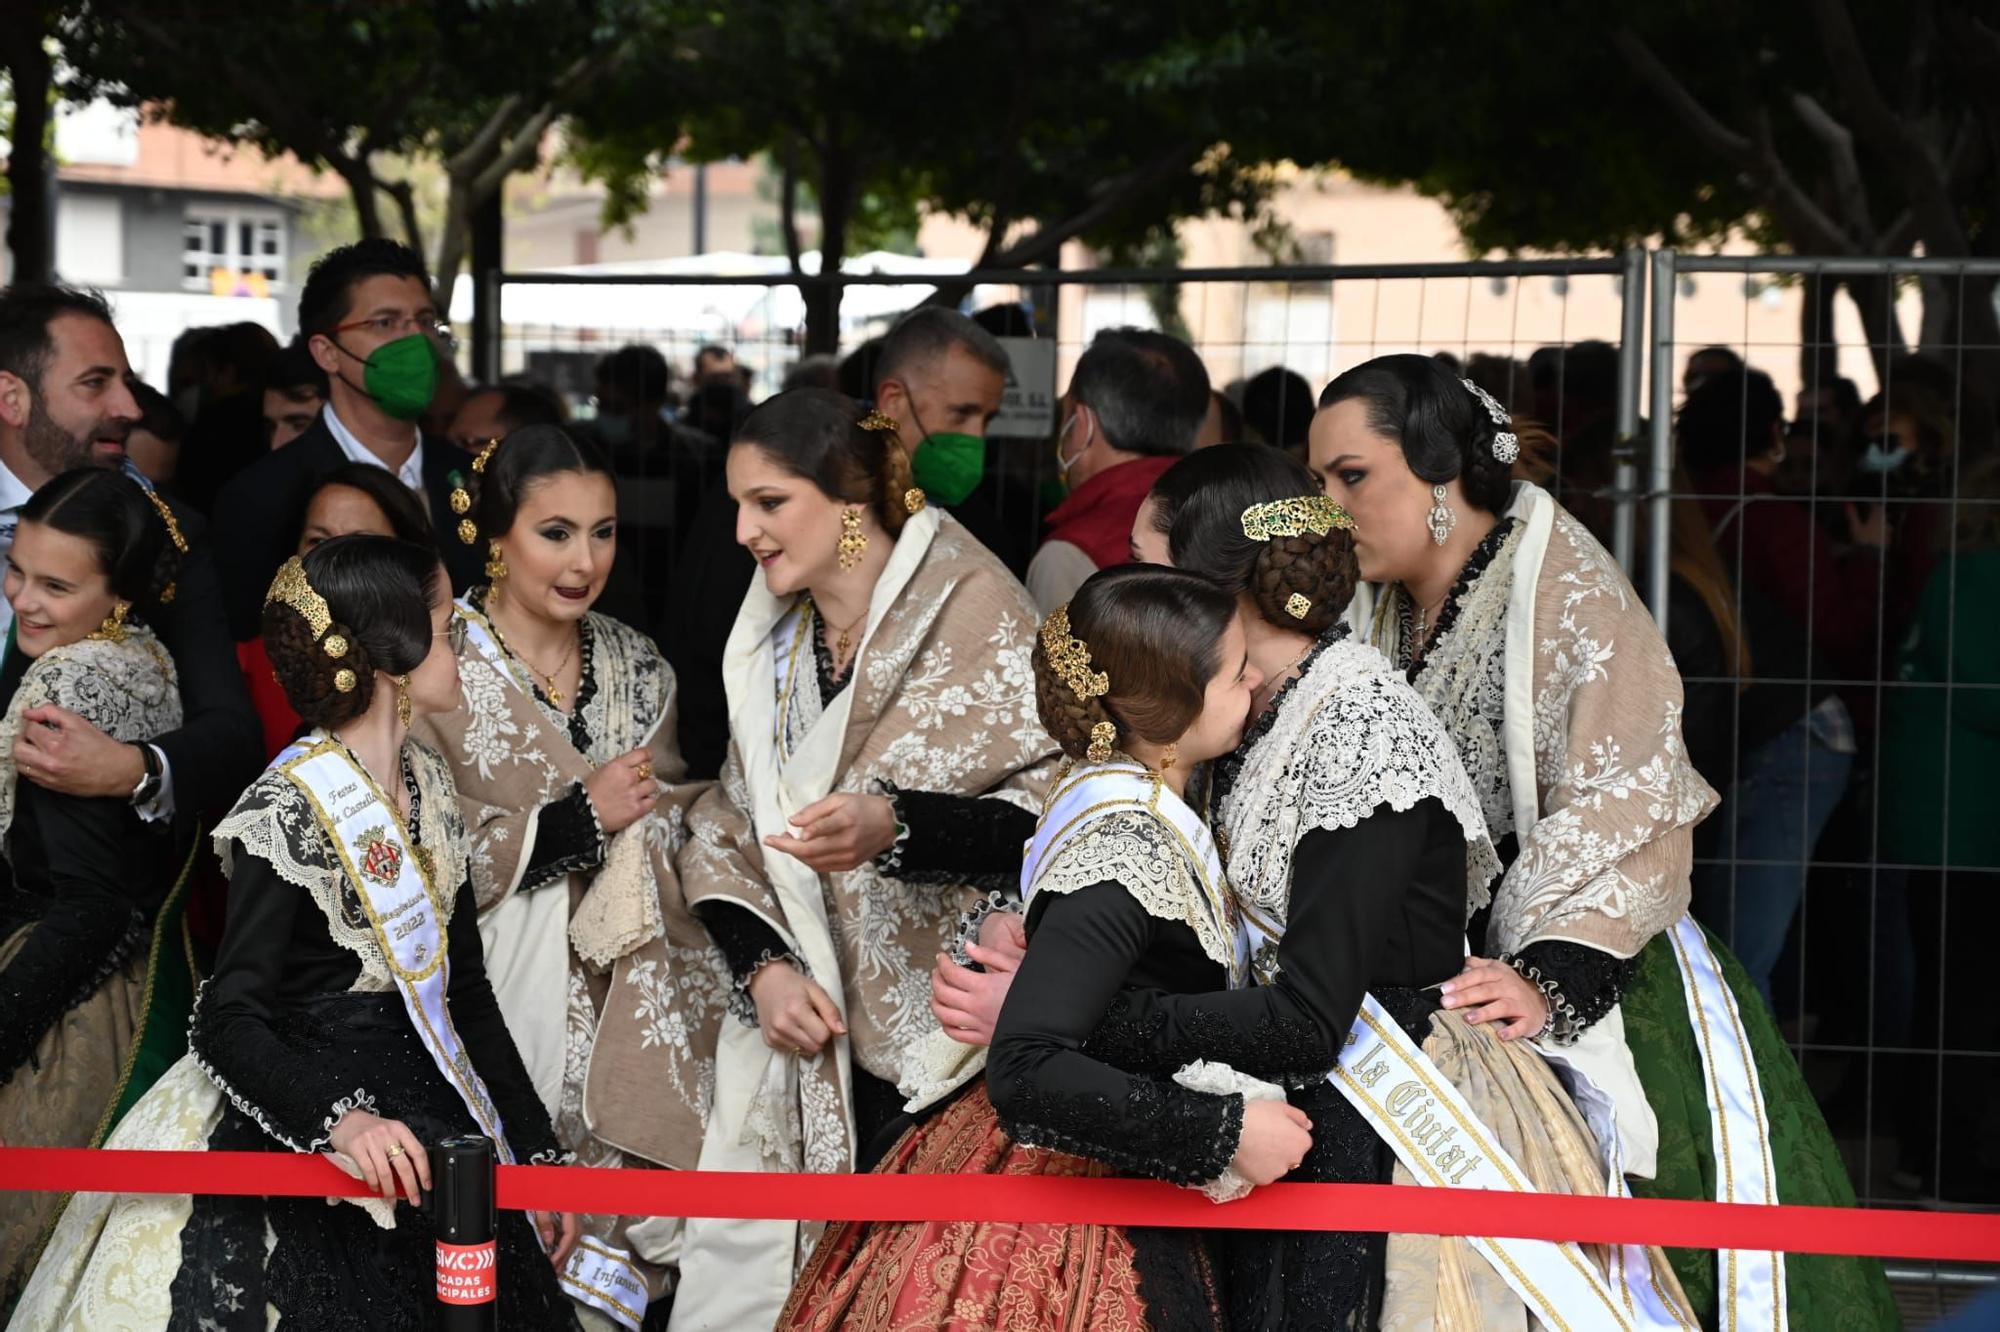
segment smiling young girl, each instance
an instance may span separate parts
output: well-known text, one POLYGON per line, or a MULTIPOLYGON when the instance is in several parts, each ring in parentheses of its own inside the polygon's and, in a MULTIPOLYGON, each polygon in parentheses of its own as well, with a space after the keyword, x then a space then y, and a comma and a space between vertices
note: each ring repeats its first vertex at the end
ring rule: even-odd
MULTIPOLYGON (((118 740, 137 741, 179 727, 183 715, 175 668, 153 632, 140 622, 171 588, 178 560, 164 521, 137 484, 113 471, 90 466, 52 478, 24 507, 6 568, 5 592, 14 610, 14 638, 0 673, 0 852, 7 862, 0 883, 0 1142, 12 1146, 91 1146, 126 1093, 136 1094, 167 1060, 133 1060, 154 1009, 160 1029, 177 1036, 188 995, 177 943, 163 955, 147 947, 158 916, 175 919, 169 900, 186 856, 175 855, 170 831, 140 819, 128 801, 65 796, 17 777, 14 750, 28 709, 48 702, 75 712, 118 740)), ((61 1195, 0 1192, 0 1308, 8 1303, 61 1195)))

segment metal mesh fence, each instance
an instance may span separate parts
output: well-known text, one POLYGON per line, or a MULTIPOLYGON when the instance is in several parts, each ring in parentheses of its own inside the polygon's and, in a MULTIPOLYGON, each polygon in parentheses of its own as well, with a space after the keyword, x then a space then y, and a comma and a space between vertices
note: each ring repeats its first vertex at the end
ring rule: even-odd
POLYGON ((1726 800, 1697 834, 1696 913, 1729 942, 1778 1012, 1865 1200, 2000 1203, 2000 1178, 1986 1152, 2000 1034, 1982 990, 2000 914, 2000 819, 1986 783, 2000 750, 2000 473, 1996 471, 1991 340, 1971 335, 2000 264, 1691 257, 1654 255, 1650 479, 1643 575, 1688 684, 1687 729, 1697 764, 1726 800), (1683 316, 1692 282, 1742 284, 1739 319, 1692 321, 1683 316), (1788 395, 1738 363, 1795 386, 1788 395), (1903 344, 1894 324, 1923 335, 1903 344))

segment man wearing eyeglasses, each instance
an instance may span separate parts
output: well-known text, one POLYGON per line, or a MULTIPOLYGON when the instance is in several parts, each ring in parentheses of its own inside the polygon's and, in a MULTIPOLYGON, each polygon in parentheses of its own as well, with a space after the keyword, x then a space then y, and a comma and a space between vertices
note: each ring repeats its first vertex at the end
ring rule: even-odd
POLYGON ((267 585, 291 548, 301 512, 317 481, 346 462, 381 466, 396 475, 427 503, 440 552, 457 593, 480 579, 484 553, 458 541, 448 495, 471 471, 471 457, 445 439, 425 436, 417 424, 437 390, 441 368, 454 343, 439 317, 423 260, 416 252, 392 240, 370 239, 331 251, 313 265, 299 300, 300 337, 328 381, 328 396, 317 421, 290 444, 259 459, 222 489, 213 520, 226 556, 221 565, 231 630, 240 641, 257 635, 267 585))

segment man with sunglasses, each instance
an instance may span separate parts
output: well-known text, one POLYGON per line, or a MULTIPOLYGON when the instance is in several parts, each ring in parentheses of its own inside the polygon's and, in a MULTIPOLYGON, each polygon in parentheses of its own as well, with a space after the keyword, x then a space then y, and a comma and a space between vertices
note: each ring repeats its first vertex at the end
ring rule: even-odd
POLYGON ((442 367, 454 344, 438 313, 422 257, 402 244, 373 238, 331 251, 313 265, 299 299, 299 333, 315 364, 326 374, 329 394, 316 422, 286 447, 273 451, 236 476, 222 491, 214 512, 230 628, 240 641, 256 636, 268 582, 288 554, 301 510, 318 481, 346 462, 380 466, 398 477, 425 502, 455 593, 480 579, 484 553, 459 542, 449 494, 471 475, 471 457, 445 439, 425 435, 417 424, 436 392, 442 367))

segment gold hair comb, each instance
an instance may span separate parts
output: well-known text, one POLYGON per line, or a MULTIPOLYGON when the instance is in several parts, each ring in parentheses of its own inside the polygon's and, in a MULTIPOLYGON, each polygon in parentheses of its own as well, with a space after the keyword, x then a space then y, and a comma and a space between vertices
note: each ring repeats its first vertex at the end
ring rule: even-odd
POLYGON ((1260 541, 1281 537, 1297 537, 1309 532, 1322 537, 1335 529, 1349 530, 1355 526, 1353 518, 1334 501, 1324 495, 1310 495, 1259 504, 1244 510, 1241 516, 1242 531, 1247 538, 1260 541))
POLYGON ((295 556, 288 559, 278 572, 267 593, 266 604, 277 602, 290 607, 305 620, 316 643, 331 628, 332 620, 330 609, 322 596, 311 586, 300 559, 295 556))
MULTIPOLYGON (((153 488, 142 486, 142 491, 161 517, 170 539, 178 554, 185 556, 188 551, 187 543, 177 521, 170 508, 153 488)), ((170 580, 162 590, 159 599, 162 604, 172 604, 177 594, 177 583, 170 580)))
POLYGON ((1052 666, 1080 701, 1101 697, 1109 691, 1108 675, 1104 672, 1091 670, 1091 653, 1086 643, 1071 635, 1066 603, 1051 614, 1041 629, 1042 646, 1052 666))

